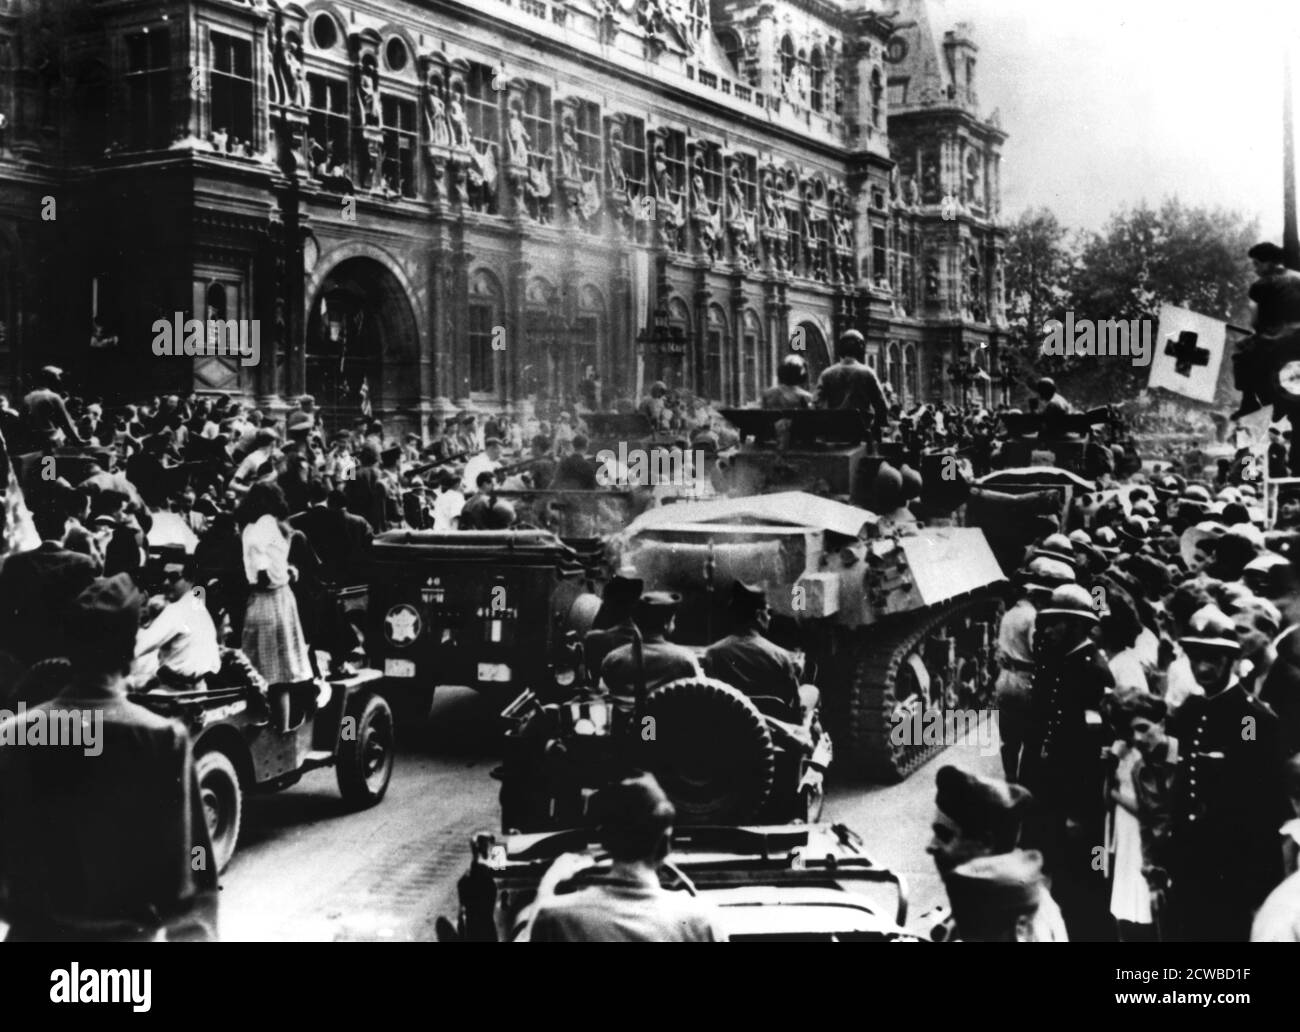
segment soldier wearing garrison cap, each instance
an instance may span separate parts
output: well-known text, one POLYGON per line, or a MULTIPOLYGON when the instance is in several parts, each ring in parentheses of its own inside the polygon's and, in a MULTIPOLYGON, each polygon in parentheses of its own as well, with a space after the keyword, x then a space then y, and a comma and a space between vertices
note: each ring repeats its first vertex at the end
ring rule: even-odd
POLYGON ((1039 913, 1048 895, 1041 854, 1032 850, 1016 850, 1008 853, 974 859, 956 868, 948 878, 949 895, 956 932, 955 941, 974 942, 1027 942, 1042 941, 1036 934, 1039 913))
POLYGON ((584 662, 589 675, 595 677, 599 675, 605 657, 614 649, 631 643, 635 637, 634 610, 643 589, 643 580, 616 574, 605 586, 600 607, 595 616, 592 627, 585 636, 583 642, 584 662))
MULTIPOLYGON (((723 681, 750 696, 766 696, 781 699, 793 714, 801 712, 801 688, 799 668, 791 654, 764 636, 770 621, 770 613, 764 588, 736 580, 733 584, 730 606, 734 632, 715 643, 703 654, 702 666, 706 675, 723 681)), ((808 702, 815 706, 816 689, 807 685, 808 702)))
POLYGON ((691 650, 668 641, 674 628, 676 612, 681 600, 680 596, 672 593, 656 591, 642 595, 635 609, 634 622, 642 637, 639 647, 640 663, 637 655, 638 643, 634 642, 617 647, 605 657, 600 670, 600 678, 614 696, 635 697, 640 689, 649 692, 660 685, 686 677, 701 676, 700 666, 691 650))
POLYGON ((1283 875, 1275 830, 1289 816, 1278 722, 1271 710, 1245 692, 1233 671, 1240 652, 1238 629, 1233 620, 1212 605, 1195 611, 1179 643, 1190 661, 1192 673, 1205 694, 1189 696, 1169 721, 1169 734, 1179 742, 1180 768, 1173 788, 1169 893, 1171 937, 1188 941, 1247 941, 1252 914, 1283 875))
POLYGON ((141 595, 125 574, 93 581, 74 601, 67 617, 70 665, 65 685, 56 698, 0 724, 0 891, 0 916, 9 923, 9 941, 150 941, 165 930, 170 938, 215 938, 217 869, 186 728, 127 700, 124 681, 133 659, 141 606, 141 595), (46 717, 52 723, 68 712, 80 713, 81 743, 37 747, 21 745, 16 726, 46 717))

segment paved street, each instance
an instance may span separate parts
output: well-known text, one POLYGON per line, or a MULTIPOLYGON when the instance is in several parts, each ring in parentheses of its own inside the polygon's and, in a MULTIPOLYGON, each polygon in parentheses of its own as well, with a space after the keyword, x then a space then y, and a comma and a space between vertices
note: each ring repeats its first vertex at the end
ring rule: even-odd
MULTIPOLYGON (((428 741, 403 748, 386 801, 365 812, 346 814, 338 797, 332 771, 314 772, 287 792, 248 800, 240 849, 223 879, 222 936, 228 940, 321 940, 430 939, 438 914, 454 914, 456 880, 467 864, 467 841, 475 830, 495 830, 497 784, 489 775, 497 760, 493 715, 481 699, 467 691, 452 689, 440 692, 428 741)), ((900 785, 833 789, 826 816, 858 830, 873 858, 903 874, 910 885, 914 915, 942 900, 942 892, 925 851, 932 811, 934 771, 944 763, 953 763, 981 773, 997 774, 999 759, 972 745, 949 749, 900 785)))

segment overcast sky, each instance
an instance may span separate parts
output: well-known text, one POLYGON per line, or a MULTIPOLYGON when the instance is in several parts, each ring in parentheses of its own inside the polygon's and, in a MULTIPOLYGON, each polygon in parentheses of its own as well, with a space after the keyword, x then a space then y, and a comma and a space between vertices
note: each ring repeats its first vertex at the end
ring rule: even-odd
POLYGON ((955 21, 972 21, 980 50, 976 81, 983 113, 1000 108, 1003 128, 1010 133, 1003 158, 1003 212, 1011 218, 1028 206, 1047 205, 1066 225, 1099 229, 1113 210, 1146 199, 1155 205, 1172 194, 1192 203, 1236 209, 1258 217, 1262 236, 1280 241, 1282 221, 1281 178, 1281 47, 1291 41, 1293 80, 1300 80, 1300 2, 1293 0, 1102 0, 1063 4, 1041 0, 931 0, 932 25, 939 37, 955 21))

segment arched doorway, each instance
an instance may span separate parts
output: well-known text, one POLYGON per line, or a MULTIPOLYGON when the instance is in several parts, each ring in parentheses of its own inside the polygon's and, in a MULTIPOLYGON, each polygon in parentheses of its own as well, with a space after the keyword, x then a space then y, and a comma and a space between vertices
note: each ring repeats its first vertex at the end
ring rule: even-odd
POLYGON ((329 426, 344 428, 363 415, 389 419, 399 415, 398 424, 414 423, 418 409, 420 391, 418 327, 408 297, 394 273, 379 261, 366 257, 351 257, 339 263, 323 278, 313 300, 307 330, 305 382, 307 391, 315 397, 329 426))
POLYGON ((815 384, 821 372, 832 363, 825 337, 818 325, 810 319, 798 323, 791 340, 803 342, 803 354, 809 370, 810 382, 815 384))

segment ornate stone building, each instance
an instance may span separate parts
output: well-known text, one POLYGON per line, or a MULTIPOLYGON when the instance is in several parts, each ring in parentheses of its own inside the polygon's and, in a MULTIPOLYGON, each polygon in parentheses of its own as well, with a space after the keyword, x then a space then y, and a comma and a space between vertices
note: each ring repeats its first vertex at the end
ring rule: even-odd
POLYGON ((791 347, 824 367, 837 331, 856 326, 867 334, 872 360, 905 399, 951 397, 950 367, 995 356, 1002 323, 998 161, 1004 134, 976 110, 974 45, 965 26, 936 38, 922 0, 843 5, 825 0, 674 0, 171 0, 0 0, 0 379, 13 391, 36 365, 60 360, 108 395, 187 389, 237 390, 271 407, 308 390, 326 407, 355 413, 364 394, 377 412, 413 425, 448 403, 494 410, 538 401, 611 407, 657 378, 731 404, 753 401, 791 347), (153 324, 178 312, 200 319, 257 320, 261 361, 154 355, 153 324))

